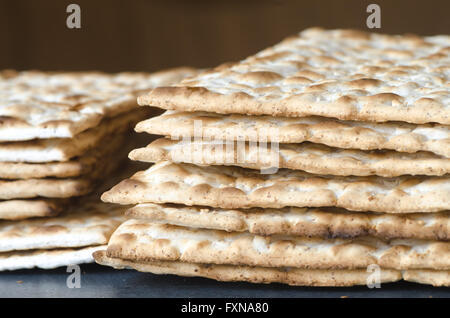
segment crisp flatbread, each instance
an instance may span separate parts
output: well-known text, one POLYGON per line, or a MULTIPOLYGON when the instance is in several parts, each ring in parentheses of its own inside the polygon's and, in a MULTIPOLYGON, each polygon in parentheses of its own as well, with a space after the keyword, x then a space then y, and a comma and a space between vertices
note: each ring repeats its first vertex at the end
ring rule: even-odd
POLYGON ((103 160, 101 165, 98 169, 87 175, 73 178, 65 178, 61 179, 55 178, 30 179, 8 180, 0 180, 0 199, 6 200, 10 199, 43 197, 52 198, 67 198, 84 195, 92 192, 104 176, 114 172, 122 163, 126 157, 127 148, 123 148, 117 151, 113 160, 103 160))
POLYGON ((261 174, 257 171, 238 167, 214 166, 201 167, 189 164, 178 164, 166 161, 161 161, 123 181, 101 196, 103 201, 114 203, 125 204, 148 203, 176 203, 188 205, 200 205, 230 209, 258 207, 269 208, 279 208, 287 206, 306 207, 317 207, 332 206, 354 211, 369 211, 391 213, 435 212, 449 210, 450 204, 450 180, 448 176, 436 177, 403 176, 394 178, 362 177, 318 176, 299 171, 287 170, 280 170, 275 174, 261 174))
MULTIPOLYGON (((347 270, 343 269, 333 270, 309 269, 289 268, 276 268, 243 266, 208 264, 191 263, 176 261, 170 261, 152 260, 141 262, 107 257, 105 250, 94 251, 94 259, 99 264, 113 267, 117 269, 134 269, 143 272, 150 272, 156 274, 171 274, 190 277, 203 277, 213 279, 220 281, 242 281, 254 283, 282 283, 297 286, 344 286, 363 285, 372 283, 370 277, 371 273, 363 269, 359 269, 347 270)), ((389 269, 384 269, 380 271, 380 283, 385 283, 397 281, 401 279, 401 275, 400 271, 389 269)))
POLYGON ((435 286, 443 286, 450 287, 450 271, 425 270, 408 270, 403 272, 403 279, 409 281, 424 284, 429 284, 435 286))
MULTIPOLYGON (((47 198, 40 197, 32 199, 17 199, 0 201, 0 219, 9 220, 18 220, 35 217, 50 217, 55 216, 74 204, 71 200, 79 200, 79 198, 70 199, 54 198, 47 198)), ((135 172, 146 167, 148 165, 138 162, 129 162, 119 171, 115 171, 108 176, 98 187, 93 195, 99 201, 100 194, 122 179, 131 175, 135 172)), ((137 146, 145 145, 150 140, 149 136, 142 136, 135 136, 128 140, 127 144, 122 146, 121 150, 117 150, 109 156, 110 159, 113 155, 117 160, 106 161, 108 166, 111 162, 112 170, 115 166, 119 166, 126 158, 126 154, 131 149, 137 146)), ((94 176, 99 173, 102 169, 94 169, 89 176, 94 176)), ((114 136, 114 140, 125 139, 127 135, 119 136, 114 136)), ((99 158, 103 161, 98 163, 98 167, 105 166, 104 158, 99 158)), ((108 139, 108 144, 113 144, 116 142, 108 139)))
POLYGON ((91 178, 46 179, 36 179, 14 180, 0 181, 0 199, 5 200, 20 198, 33 198, 37 197, 60 198, 67 198, 75 196, 80 196, 88 193, 92 191, 95 184, 91 178))
POLYGON ((49 177, 62 178, 76 177, 82 175, 93 173, 104 165, 104 157, 108 158, 113 155, 121 149, 125 143, 126 138, 131 138, 130 134, 114 134, 105 138, 100 146, 92 149, 82 156, 74 158, 68 161, 58 162, 31 163, 21 162, 0 162, 0 178, 5 179, 18 179, 45 178, 49 177))
POLYGON ((175 162, 192 163, 198 165, 218 165, 237 166, 254 169, 285 168, 296 170, 302 170, 310 173, 319 174, 345 176, 350 175, 363 176, 376 175, 386 177, 392 177, 404 175, 424 175, 439 176, 450 173, 450 159, 441 157, 427 152, 420 152, 412 154, 389 151, 367 151, 332 148, 324 145, 307 143, 297 144, 282 144, 231 142, 225 142, 221 140, 173 140, 161 138, 154 141, 146 147, 133 150, 129 155, 129 159, 147 162, 155 162, 163 160, 175 162))
POLYGON ((348 238, 368 235, 384 239, 403 238, 410 238, 434 240, 450 240, 450 212, 433 213, 393 214, 350 212, 342 209, 330 208, 298 208, 266 209, 256 208, 244 210, 229 210, 206 207, 191 207, 179 205, 146 203, 137 205, 127 210, 126 215, 131 218, 147 220, 154 223, 163 223, 195 228, 201 228, 221 230, 229 232, 248 232, 258 235, 286 235, 308 237, 337 238, 348 238))
MULTIPOLYGON (((0 220, 20 220, 35 217, 50 217, 55 216, 64 211, 69 207, 79 203, 80 198, 77 197, 65 199, 61 198, 44 198, 41 197, 33 199, 17 199, 0 201, 0 220)), ((99 184, 92 195, 98 202, 101 193, 108 189, 119 181, 148 166, 139 162, 127 162, 126 165, 108 175, 108 177, 99 184)), ((141 144, 141 138, 133 138, 127 146, 123 148, 124 153, 125 153, 136 144, 141 144)), ((117 160, 113 161, 114 165, 120 166, 125 157, 124 155, 121 161, 119 158, 123 155, 119 155, 117 160)))
POLYGON ((83 175, 93 174, 105 165, 105 158, 111 158, 115 157, 119 160, 125 158, 129 151, 137 147, 141 147, 145 145, 156 138, 156 136, 123 132, 125 133, 117 133, 104 137, 98 146, 90 150, 83 155, 73 158, 69 161, 36 163, 16 162, 0 162, 0 178, 7 179, 23 179, 52 177, 61 178, 75 177, 83 175))
MULTIPOLYGON (((93 253, 95 260, 98 264, 112 267, 116 269, 134 269, 143 272, 149 272, 155 274, 168 274, 191 277, 201 277, 208 278, 220 281, 227 281, 236 282, 241 281, 253 283, 282 283, 297 286, 336 286, 373 285, 375 282, 373 278, 373 272, 369 270, 358 269, 348 270, 343 269, 339 270, 302 269, 281 267, 282 268, 273 268, 263 267, 190 263, 186 262, 152 260, 141 262, 107 257, 105 250, 100 250, 93 253)), ((435 286, 450 286, 450 271, 422 270, 408 270, 400 271, 389 269, 380 269, 379 284, 393 282, 402 279, 423 284, 429 284, 435 286)))
POLYGON ((120 206, 103 203, 98 201, 93 197, 91 198, 82 200, 75 205, 66 207, 66 211, 62 214, 56 217, 50 218, 37 218, 29 220, 4 222, 0 222, 0 253, 17 250, 68 248, 107 244, 110 236, 115 229, 124 221, 124 208, 120 206))
POLYGON ((138 110, 134 110, 113 118, 108 118, 95 128, 89 129, 71 138, 38 139, 29 141, 0 143, 0 162, 22 162, 39 163, 57 161, 67 161, 74 157, 85 154, 88 150, 101 146, 106 137, 113 135, 124 134, 140 120, 147 116, 149 112, 142 112, 138 110))
POLYGON ((103 117, 112 117, 137 107, 136 96, 156 86, 172 84, 187 76, 195 74, 197 70, 182 67, 150 74, 146 73, 127 73, 109 74, 97 72, 40 72, 36 71, 16 72, 12 71, 4 72, 0 76, 0 141, 8 141, 29 140, 37 138, 71 138, 82 131, 97 125, 103 117))
POLYGON ((395 121, 450 124, 450 99, 448 67, 450 63, 450 36, 443 35, 423 37, 412 35, 388 35, 351 30, 325 30, 318 28, 311 28, 300 33, 237 63, 230 63, 199 74, 171 87, 158 87, 138 99, 139 105, 150 105, 162 108, 189 111, 205 111, 229 114, 233 113, 295 117, 301 117, 314 115, 349 120, 372 121, 378 122, 395 121))
POLYGON ((75 265, 94 262, 92 254, 97 251, 105 249, 106 245, 102 245, 98 246, 92 246, 75 249, 65 249, 43 250, 19 251, 0 253, 0 271, 37 268, 46 269, 51 269, 64 266, 75 265))
POLYGON ((8 200, 0 201, 0 220, 20 220, 35 217, 49 217, 58 215, 62 211, 64 206, 68 204, 68 199, 42 198, 35 199, 24 199, 8 200))
MULTIPOLYGON (((114 230, 124 219, 123 211, 124 207, 106 204, 99 201, 99 193, 93 193, 92 195, 63 203, 61 199, 62 214, 58 217, 28 220, 19 222, 0 222, 1 249, 8 252, 0 252, 0 270, 12 270, 37 267, 46 269, 69 265, 93 262, 92 253, 97 250, 106 248, 105 244, 114 230)), ((99 186, 97 191, 102 191, 124 177, 131 175, 140 166, 133 163, 129 163, 109 176, 104 183, 99 186)), ((33 200, 21 200, 27 202, 33 200)))
POLYGON ((238 114, 223 114, 203 112, 166 111, 165 113, 143 121, 137 124, 135 131, 166 136, 176 139, 192 137, 234 141, 262 141, 284 143, 300 143, 306 141, 323 144, 333 147, 367 150, 388 149, 405 152, 429 151, 450 158, 450 126, 431 124, 418 125, 399 122, 378 123, 351 121, 340 121, 335 119, 322 117, 313 117, 297 118, 265 116, 249 116, 238 114))
POLYGON ((289 267, 313 269, 347 269, 366 268, 370 265, 374 264, 384 268, 389 268, 401 270, 408 269, 423 269, 450 270, 450 242, 407 239, 398 239, 387 242, 373 237, 361 237, 354 239, 325 239, 296 237, 284 235, 260 236, 251 234, 247 232, 229 232, 214 230, 188 228, 171 225, 153 223, 143 220, 130 219, 119 226, 112 235, 108 244, 107 257, 119 258, 138 261, 159 260, 191 262, 195 263, 241 265, 271 267, 289 267))
POLYGON ((4 200, 20 198, 49 197, 47 198, 67 198, 75 196, 80 196, 92 192, 102 179, 115 171, 126 159, 126 154, 136 145, 141 144, 142 138, 133 138, 126 134, 118 136, 110 136, 101 141, 104 143, 109 143, 111 153, 106 157, 109 159, 101 158, 97 158, 96 167, 93 171, 84 175, 73 178, 35 178, 11 180, 0 180, 0 198, 4 200), (118 140, 120 144, 116 144, 118 140))

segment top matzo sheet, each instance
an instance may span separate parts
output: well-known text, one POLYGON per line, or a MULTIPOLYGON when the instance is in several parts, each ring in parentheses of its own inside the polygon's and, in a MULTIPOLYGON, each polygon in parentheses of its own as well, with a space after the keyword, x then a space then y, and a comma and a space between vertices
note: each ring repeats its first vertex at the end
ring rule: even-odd
POLYGON ((315 115, 340 119, 378 122, 401 121, 420 124, 434 122, 450 125, 450 36, 446 35, 423 37, 412 35, 397 36, 368 33, 352 30, 326 30, 314 28, 302 32, 237 63, 223 65, 183 81, 173 87, 156 88, 138 99, 139 105, 150 105, 173 110, 218 112, 226 114, 231 113, 296 117, 315 115))
POLYGON ((94 72, 54 73, 31 71, 22 72, 8 71, 0 72, 0 141, 15 141, 42 138, 72 137, 76 134, 98 124, 103 117, 110 117, 137 107, 136 96, 159 85, 167 85, 177 82, 186 76, 193 75, 195 70, 188 68, 178 68, 150 74, 144 73, 127 73, 109 74, 94 72))

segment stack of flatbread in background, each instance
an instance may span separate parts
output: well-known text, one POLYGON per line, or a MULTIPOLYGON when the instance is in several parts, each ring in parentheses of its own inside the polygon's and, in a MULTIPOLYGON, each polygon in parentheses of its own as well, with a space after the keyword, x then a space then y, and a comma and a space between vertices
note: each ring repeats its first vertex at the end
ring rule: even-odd
POLYGON ((122 178, 130 175, 125 174, 127 153, 138 145, 145 145, 144 140, 133 135, 132 129, 137 122, 150 116, 154 110, 139 108, 136 99, 139 94, 161 85, 168 85, 195 73, 191 68, 180 68, 152 74, 140 73, 107 74, 96 72, 83 72, 73 73, 28 71, 24 72, 0 71, 0 270, 10 270, 35 267, 50 268, 93 261, 92 253, 107 242, 111 233, 123 220, 123 208, 103 203, 99 200, 100 193, 118 181, 117 176, 122 172, 122 178))
POLYGON ((350 30, 327 30, 312 28, 291 37, 240 62, 223 65, 171 86, 156 88, 137 99, 140 105, 156 106, 167 110, 163 115, 139 122, 136 131, 166 136, 130 153, 130 159, 156 163, 147 170, 138 172, 102 195, 105 202, 136 205, 126 212, 130 218, 113 233, 106 250, 93 253, 97 262, 117 268, 131 268, 152 273, 207 277, 223 281, 278 282, 294 285, 339 286, 392 282, 404 280, 439 286, 450 286, 450 49, 450 36, 398 36, 374 34, 350 30))

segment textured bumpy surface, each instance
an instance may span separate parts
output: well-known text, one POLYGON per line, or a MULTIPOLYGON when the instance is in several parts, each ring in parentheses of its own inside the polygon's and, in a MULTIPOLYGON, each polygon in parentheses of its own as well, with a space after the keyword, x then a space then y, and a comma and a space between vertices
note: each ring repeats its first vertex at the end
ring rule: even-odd
POLYGON ((333 206, 358 211, 369 211, 395 213, 434 212, 448 210, 450 205, 450 181, 448 177, 411 177, 405 176, 393 178, 369 177, 353 177, 319 176, 291 170, 280 170, 275 174, 260 174, 254 170, 232 167, 213 166, 201 167, 188 164, 179 164, 162 161, 143 171, 138 172, 130 178, 123 181, 101 196, 103 201, 124 204, 149 203, 176 203, 188 205, 200 205, 231 209, 256 207, 279 208, 287 206, 308 207, 333 206))
POLYGON ((349 30, 325 30, 313 28, 302 32, 297 36, 291 37, 238 63, 223 65, 185 80, 174 87, 156 88, 138 99, 139 104, 157 106, 163 108, 190 111, 208 111, 222 113, 265 114, 278 116, 297 117, 316 115, 347 120, 380 121, 402 121, 414 123, 438 122, 446 125, 450 124, 449 88, 450 36, 421 37, 412 35, 396 36, 349 30))
POLYGON ((111 234, 125 218, 123 216, 124 208, 116 205, 107 204, 91 199, 91 201, 82 201, 78 204, 62 215, 52 218, 42 218, 22 221, 20 222, 0 222, 0 252, 19 250, 64 248, 69 248, 106 244, 111 234))
POLYGON ((0 201, 0 220, 19 220, 34 217, 47 217, 54 216, 60 213, 65 205, 68 203, 67 199, 60 199, 42 198, 37 199, 13 200, 0 201))
MULTIPOLYGON (((365 285, 372 282, 370 278, 371 273, 366 270, 359 269, 347 270, 343 269, 339 270, 302 269, 296 268, 273 268, 265 267, 207 264, 191 263, 185 262, 152 260, 141 262, 107 257, 105 251, 100 250, 93 253, 96 262, 102 265, 110 266, 119 269, 134 269, 143 272, 150 272, 156 274, 171 274, 190 277, 203 277, 213 279, 220 281, 242 281, 254 283, 282 283, 297 286, 344 286, 365 285)), ((422 270, 408 270, 400 271, 389 269, 382 269, 380 273, 380 283, 394 282, 403 279, 409 281, 436 286, 450 286, 450 271, 422 270)))
POLYGON ((341 209, 284 208, 280 209, 260 209, 256 208, 245 210, 227 210, 204 207, 191 207, 167 204, 163 205, 147 203, 137 205, 127 210, 126 215, 132 218, 147 220, 151 222, 163 223, 195 228, 201 228, 221 230, 232 232, 242 232, 247 231, 253 234, 262 235, 287 235, 307 237, 338 238, 346 238, 370 235, 384 239, 403 238, 412 238, 434 240, 450 240, 450 212, 434 213, 425 214, 421 213, 397 215, 391 214, 349 212, 341 209))
POLYGON ((51 269, 59 267, 79 264, 90 263, 94 261, 92 254, 97 251, 105 249, 106 246, 93 246, 76 249, 65 249, 43 250, 19 251, 0 253, 0 271, 10 270, 27 269, 33 268, 35 267, 45 269, 51 269))
POLYGON ((162 138, 159 138, 146 147, 133 150, 129 155, 130 159, 148 162, 156 162, 162 160, 176 162, 191 163, 199 165, 220 165, 237 166, 254 169, 285 168, 304 171, 315 174, 336 175, 345 176, 349 175, 364 176, 375 175, 389 177, 404 175, 442 175, 450 173, 450 159, 441 157, 425 152, 410 154, 391 151, 367 151, 333 148, 323 145, 307 143, 297 144, 281 144, 230 142, 226 143, 220 140, 209 141, 205 140, 184 140, 178 141, 162 138))
POLYGON ((144 220, 131 219, 123 223, 111 236, 107 250, 107 257, 120 258, 139 261, 145 261, 153 259, 199 263, 204 263, 274 267, 290 267, 316 269, 348 269, 365 268, 374 263, 384 268, 401 269, 423 269, 450 270, 450 242, 405 239, 393 240, 387 242, 371 237, 363 237, 355 239, 330 239, 306 238, 287 236, 258 236, 246 232, 232 233, 217 230, 193 229, 169 225, 152 223, 144 220))
POLYGON ((216 113, 167 111, 161 115, 148 119, 137 124, 136 131, 167 136, 178 139, 191 136, 222 140, 242 141, 271 141, 281 143, 300 143, 306 141, 323 144, 333 147, 368 150, 383 149, 388 149, 405 152, 429 151, 450 158, 450 130, 448 126, 432 124, 418 125, 399 122, 377 123, 350 121, 341 121, 330 118, 320 117, 293 118, 265 116, 250 116, 235 114, 224 115, 216 113))
MULTIPOLYGON (((172 274, 191 277, 193 276, 202 277, 223 281, 244 281, 254 283, 275 283, 275 282, 299 286, 343 286, 364 285, 370 282, 369 274, 365 269, 343 270, 331 270, 288 268, 273 268, 209 264, 187 263, 189 262, 151 260, 144 262, 139 262, 107 257, 105 251, 100 250, 94 253, 95 261, 100 264, 113 267, 117 269, 129 268, 144 272, 150 272, 156 274, 172 274)), ((401 275, 399 271, 388 269, 383 269, 380 274, 380 282, 384 283, 397 281, 401 279, 401 275)))
POLYGON ((136 96, 156 86, 169 85, 197 72, 191 68, 178 68, 152 74, 140 73, 130 73, 108 74, 95 72, 63 73, 49 73, 33 71, 25 72, 4 71, 0 73, 0 141, 7 141, 30 140, 36 138, 72 137, 80 132, 98 124, 103 117, 110 117, 129 110, 137 106, 136 96))
POLYGON ((35 140, 18 142, 0 143, 0 162, 31 162, 33 163, 59 161, 67 161, 74 157, 82 155, 87 151, 93 148, 102 146, 106 138, 112 135, 123 134, 138 122, 145 117, 147 113, 134 110, 116 117, 104 120, 98 127, 84 131, 72 138, 37 139, 35 140))

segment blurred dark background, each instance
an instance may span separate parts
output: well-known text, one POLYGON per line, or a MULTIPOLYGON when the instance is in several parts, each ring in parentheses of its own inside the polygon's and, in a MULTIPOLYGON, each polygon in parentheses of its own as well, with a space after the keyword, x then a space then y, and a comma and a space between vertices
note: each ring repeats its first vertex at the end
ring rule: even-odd
POLYGON ((279 41, 283 38, 311 26, 320 26, 328 28, 351 28, 366 29, 366 6, 372 2, 381 5, 382 28, 376 31, 386 33, 414 33, 425 35, 450 33, 450 0, 388 0, 384 1, 344 0, 289 1, 285 0, 129 0, 72 0, 68 1, 62 0, 0 0, 0 68, 58 70, 146 71, 181 65, 204 67, 214 66, 223 62, 241 59, 279 41), (71 2, 81 6, 81 29, 67 29, 66 24, 66 8, 71 2))

